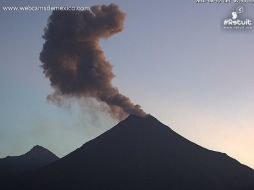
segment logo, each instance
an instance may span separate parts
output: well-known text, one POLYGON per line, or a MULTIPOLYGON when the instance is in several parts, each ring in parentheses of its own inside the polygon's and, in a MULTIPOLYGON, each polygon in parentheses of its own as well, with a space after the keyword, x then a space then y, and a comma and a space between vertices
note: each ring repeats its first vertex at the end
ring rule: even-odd
POLYGON ((241 6, 239 7, 237 7, 231 14, 231 18, 228 18, 224 19, 223 23, 224 29, 238 29, 236 30, 243 29, 248 29, 248 30, 252 29, 252 21, 251 19, 242 17, 242 16, 244 12, 244 8, 241 6))

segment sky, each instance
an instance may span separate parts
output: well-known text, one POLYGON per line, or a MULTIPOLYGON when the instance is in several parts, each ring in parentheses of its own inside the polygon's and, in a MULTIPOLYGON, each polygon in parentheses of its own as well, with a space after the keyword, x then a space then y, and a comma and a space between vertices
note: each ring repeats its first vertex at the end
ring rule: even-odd
POLYGON ((127 14, 124 31, 106 40, 101 40, 101 45, 107 58, 114 67, 115 76, 113 83, 123 93, 130 97, 133 102, 139 104, 146 112, 151 114, 181 135, 198 144, 209 149, 224 152, 242 163, 254 168, 254 154, 253 150, 254 142, 254 60, 253 56, 254 42, 254 30, 238 30, 230 31, 223 29, 221 22, 226 18, 230 18, 232 11, 240 5, 244 7, 243 18, 254 18, 254 3, 239 4, 235 3, 207 3, 199 4, 194 1, 163 0, 155 1, 94 0, 88 1, 29 1, 20 0, 11 2, 2 0, 0 4, 0 98, 0 157, 23 154, 37 144, 45 147, 62 157, 114 126, 118 122, 111 118, 109 114, 101 111, 96 103, 90 99, 79 102, 70 99, 62 108, 47 101, 46 97, 53 92, 48 79, 44 77, 39 57, 44 42, 42 36, 50 12, 18 12, 3 11, 2 6, 61 6, 65 5, 78 6, 88 6, 115 3, 127 14))

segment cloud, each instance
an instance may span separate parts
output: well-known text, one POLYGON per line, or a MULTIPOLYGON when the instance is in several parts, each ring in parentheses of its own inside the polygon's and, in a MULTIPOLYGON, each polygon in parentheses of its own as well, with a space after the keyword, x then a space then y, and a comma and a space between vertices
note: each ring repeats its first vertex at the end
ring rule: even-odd
POLYGON ((89 97, 95 98, 97 101, 105 103, 109 108, 109 110, 113 117, 121 119, 128 114, 133 114, 142 116, 146 113, 137 105, 133 104, 128 97, 120 93, 118 89, 112 85, 112 79, 115 77, 111 63, 107 61, 103 51, 100 46, 99 41, 102 38, 108 38, 117 33, 122 31, 126 14, 120 10, 118 6, 114 4, 107 5, 94 6, 90 9, 94 12, 95 16, 88 11, 54 11, 49 18, 48 23, 43 36, 45 40, 40 56, 44 73, 49 79, 54 90, 54 93, 48 96, 49 100, 59 102, 64 98, 69 97, 74 97, 78 98, 89 97))

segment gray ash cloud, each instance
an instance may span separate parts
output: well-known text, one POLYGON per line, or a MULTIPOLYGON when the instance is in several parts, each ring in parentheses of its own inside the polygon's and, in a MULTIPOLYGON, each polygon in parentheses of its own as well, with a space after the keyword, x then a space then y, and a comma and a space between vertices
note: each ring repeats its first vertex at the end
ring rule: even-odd
POLYGON ((119 9, 117 5, 111 4, 110 5, 94 6, 90 8, 94 12, 95 16, 88 11, 54 11, 49 18, 48 23, 43 36, 45 40, 40 56, 44 73, 49 79, 54 90, 54 93, 48 96, 48 99, 55 101, 69 97, 83 98, 84 97, 92 97, 100 102, 104 102, 109 108, 109 110, 113 117, 120 119, 129 114, 144 116, 145 112, 137 105, 133 104, 128 97, 120 93, 118 89, 112 85, 112 79, 115 77, 111 63, 107 61, 103 51, 100 46, 99 41, 103 38, 108 38, 117 33, 122 31, 126 14, 119 9))

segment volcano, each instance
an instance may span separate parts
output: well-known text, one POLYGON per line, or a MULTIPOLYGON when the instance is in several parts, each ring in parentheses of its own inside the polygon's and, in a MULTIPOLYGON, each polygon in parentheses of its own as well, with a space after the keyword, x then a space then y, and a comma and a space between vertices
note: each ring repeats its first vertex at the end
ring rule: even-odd
POLYGON ((114 127, 98 137, 88 142, 79 148, 63 158, 55 162, 32 173, 29 178, 29 182, 26 188, 36 189, 57 190, 70 189, 79 190, 83 189, 94 190, 181 190, 254 190, 254 171, 250 168, 242 164, 223 153, 212 151, 204 148, 182 137, 150 115, 142 117, 131 115, 128 118, 122 121, 114 127))

